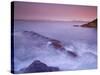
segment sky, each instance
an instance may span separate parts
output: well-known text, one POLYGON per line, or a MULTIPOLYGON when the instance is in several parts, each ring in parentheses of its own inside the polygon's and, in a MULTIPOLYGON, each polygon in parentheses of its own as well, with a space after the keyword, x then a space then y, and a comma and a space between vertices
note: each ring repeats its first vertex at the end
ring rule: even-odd
POLYGON ((95 6, 90 6, 76 5, 60 4, 53 4, 41 3, 25 2, 14 2, 14 19, 29 20, 47 20, 62 21, 91 21, 95 19, 96 17, 97 19, 97 7, 95 6))

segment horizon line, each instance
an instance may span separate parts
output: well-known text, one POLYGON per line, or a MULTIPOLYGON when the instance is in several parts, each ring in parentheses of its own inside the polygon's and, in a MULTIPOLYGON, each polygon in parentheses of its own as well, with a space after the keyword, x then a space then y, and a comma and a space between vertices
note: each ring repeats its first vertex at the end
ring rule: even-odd
POLYGON ((87 22, 95 20, 96 18, 92 20, 53 20, 47 19, 49 20, 43 19, 13 19, 15 20, 19 20, 32 21, 65 21, 63 22, 73 21, 71 22, 76 21, 74 22, 80 21, 87 22))

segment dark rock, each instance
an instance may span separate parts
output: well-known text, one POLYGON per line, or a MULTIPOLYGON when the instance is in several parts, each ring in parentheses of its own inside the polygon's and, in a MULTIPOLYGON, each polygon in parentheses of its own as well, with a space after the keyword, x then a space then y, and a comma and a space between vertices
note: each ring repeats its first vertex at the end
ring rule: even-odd
POLYGON ((97 19, 94 20, 86 24, 81 25, 81 27, 86 27, 93 28, 97 28, 97 19))
POLYGON ((40 34, 33 31, 23 31, 23 33, 26 37, 27 36, 34 38, 39 38, 40 37, 44 39, 49 40, 49 38, 40 34))
POLYGON ((74 27, 79 27, 81 25, 74 25, 74 27))
POLYGON ((51 71, 59 71, 59 68, 55 67, 48 67, 51 68, 51 71))
POLYGON ((61 42, 57 40, 51 40, 52 44, 51 45, 55 48, 61 50, 65 50, 61 42))
POLYGON ((75 52, 69 51, 67 51, 68 54, 73 57, 77 57, 78 56, 75 52))
POLYGON ((46 64, 43 63, 38 60, 35 61, 25 69, 24 68, 24 73, 28 73, 37 72, 46 72, 59 71, 59 68, 55 67, 51 67, 46 65, 46 64))

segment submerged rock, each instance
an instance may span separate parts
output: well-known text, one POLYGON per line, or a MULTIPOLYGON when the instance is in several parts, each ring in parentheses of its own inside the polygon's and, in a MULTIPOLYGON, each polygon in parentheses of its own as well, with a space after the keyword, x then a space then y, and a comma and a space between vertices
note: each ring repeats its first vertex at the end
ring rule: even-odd
POLYGON ((68 54, 73 57, 77 57, 78 56, 75 52, 69 51, 67 51, 68 54))
POLYGON ((79 27, 81 25, 72 25, 75 27, 79 27))
POLYGON ((51 42, 51 46, 53 46, 53 48, 58 49, 62 51, 66 50, 65 49, 63 45, 60 41, 52 39, 50 40, 51 42))

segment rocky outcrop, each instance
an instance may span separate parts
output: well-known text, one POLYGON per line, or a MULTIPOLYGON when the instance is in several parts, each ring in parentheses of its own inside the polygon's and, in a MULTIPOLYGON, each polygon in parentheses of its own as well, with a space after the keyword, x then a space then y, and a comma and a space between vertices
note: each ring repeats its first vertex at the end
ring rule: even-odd
POLYGON ((51 42, 50 43, 49 45, 58 50, 65 50, 61 41, 47 37, 32 31, 25 31, 22 33, 26 36, 24 37, 28 37, 28 39, 34 39, 35 42, 36 40, 35 45, 36 43, 40 45, 37 45, 39 48, 41 43, 41 47, 44 43, 46 46, 47 42, 51 42), (37 42, 37 40, 39 41, 41 42, 37 42))
POLYGON ((83 25, 80 26, 82 27, 86 27, 93 28, 97 28, 97 19, 93 20, 93 21, 83 25))
POLYGON ((33 63, 26 68, 25 69, 21 69, 22 72, 26 73, 39 72, 46 72, 59 71, 59 68, 50 66, 48 66, 42 62, 38 60, 35 60, 33 63))
POLYGON ((62 50, 66 50, 65 49, 63 45, 60 41, 52 39, 50 40, 51 42, 51 46, 56 49, 62 50))

